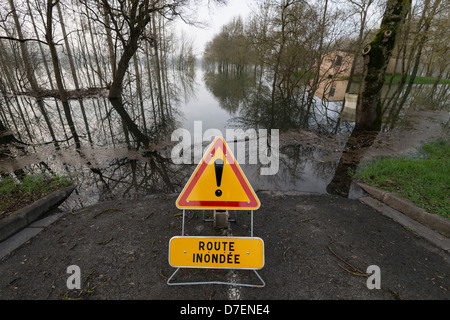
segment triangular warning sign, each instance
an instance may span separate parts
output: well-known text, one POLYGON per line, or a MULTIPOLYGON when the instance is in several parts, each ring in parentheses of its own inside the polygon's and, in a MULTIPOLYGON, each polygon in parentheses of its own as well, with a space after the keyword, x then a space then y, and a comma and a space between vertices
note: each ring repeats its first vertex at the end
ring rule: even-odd
POLYGON ((210 146, 184 188, 177 199, 176 204, 179 209, 218 209, 255 210, 259 208, 260 203, 258 198, 226 143, 222 137, 216 137, 210 146))

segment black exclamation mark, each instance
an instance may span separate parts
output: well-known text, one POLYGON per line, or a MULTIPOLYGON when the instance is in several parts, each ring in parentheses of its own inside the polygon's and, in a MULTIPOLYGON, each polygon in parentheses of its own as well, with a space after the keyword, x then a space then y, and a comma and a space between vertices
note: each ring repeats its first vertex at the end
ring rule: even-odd
MULTIPOLYGON (((217 187, 220 187, 222 178, 224 163, 222 159, 216 159, 214 163, 216 177, 216 181, 217 187)), ((218 188, 215 192, 215 194, 218 198, 219 197, 222 195, 222 191, 219 189, 218 188)))

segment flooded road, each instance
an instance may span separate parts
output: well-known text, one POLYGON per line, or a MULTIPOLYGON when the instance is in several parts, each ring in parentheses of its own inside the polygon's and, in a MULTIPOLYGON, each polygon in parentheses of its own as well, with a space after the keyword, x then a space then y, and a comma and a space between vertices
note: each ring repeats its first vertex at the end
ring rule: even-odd
MULTIPOLYGON (((350 197, 356 196, 361 192, 352 182, 349 170, 355 170, 361 160, 381 155, 405 154, 426 141, 449 135, 448 86, 439 86, 433 97, 441 96, 439 102, 428 99, 430 86, 416 86, 406 105, 393 116, 387 112, 382 131, 353 145, 347 144, 355 122, 339 117, 344 101, 316 96, 313 109, 306 112, 297 104, 282 105, 276 110, 264 109, 264 102, 267 97, 264 87, 249 75, 226 75, 196 67, 195 74, 185 83, 178 82, 175 96, 167 114, 171 116, 163 125, 157 126, 151 122, 152 113, 150 97, 143 100, 143 115, 139 112, 137 99, 131 94, 124 104, 133 122, 150 139, 148 146, 141 144, 133 128, 113 107, 107 98, 101 96, 69 101, 81 145, 78 149, 62 114, 57 100, 51 97, 42 100, 53 124, 51 132, 37 109, 35 98, 24 96, 9 96, 2 99, 3 111, 2 116, 16 139, 0 160, 1 175, 13 175, 42 173, 46 175, 58 174, 70 176, 77 185, 77 189, 65 203, 63 209, 76 210, 102 201, 119 198, 132 199, 151 194, 180 192, 196 165, 175 165, 171 158, 171 149, 179 142, 171 140, 172 131, 180 127, 190 132, 193 144, 209 129, 217 129, 225 135, 227 129, 279 129, 279 142, 280 152, 278 173, 271 175, 260 175, 261 165, 249 164, 248 141, 245 161, 240 164, 248 179, 255 190, 302 191, 322 194, 337 193, 350 197), (343 150, 351 150, 351 157, 343 157, 343 150)), ((385 88, 385 101, 389 100, 397 88, 385 88)), ((236 156, 236 141, 227 141, 236 156)), ((203 144, 204 149, 210 144, 207 139, 203 144)))

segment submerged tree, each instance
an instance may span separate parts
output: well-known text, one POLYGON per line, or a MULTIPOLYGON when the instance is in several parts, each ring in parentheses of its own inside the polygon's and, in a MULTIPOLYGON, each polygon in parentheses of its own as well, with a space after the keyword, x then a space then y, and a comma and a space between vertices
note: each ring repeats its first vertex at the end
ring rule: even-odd
POLYGON ((60 99, 63 105, 63 109, 71 132, 75 142, 77 148, 80 148, 81 144, 75 126, 72 116, 69 104, 66 90, 64 86, 62 76, 60 64, 53 36, 53 10, 55 6, 59 3, 59 0, 54 1, 52 0, 48 0, 46 6, 46 29, 45 37, 50 50, 55 77, 56 82, 60 99))
MULTIPOLYGON (((184 8, 189 4, 196 1, 184 0, 170 0, 166 1, 152 0, 128 1, 100 0, 84 0, 85 7, 89 10, 89 15, 91 19, 105 28, 109 52, 115 56, 110 57, 112 67, 112 80, 109 86, 108 96, 113 107, 118 112, 131 133, 147 147, 151 140, 138 127, 125 108, 122 99, 123 84, 131 61, 136 54, 141 44, 145 42, 144 48, 146 52, 150 52, 149 47, 153 48, 155 63, 154 71, 157 88, 156 96, 159 107, 158 115, 163 123, 166 117, 164 107, 167 102, 165 95, 167 88, 164 77, 166 65, 165 64, 166 58, 162 51, 165 45, 162 41, 163 26, 157 23, 157 19, 172 20, 179 16, 186 21, 182 16, 184 8)), ((135 63, 136 71, 138 67, 136 58, 135 63)))
MULTIPOLYGON (((114 58, 118 59, 117 65, 114 64, 112 82, 109 88, 109 98, 119 98, 122 92, 122 87, 125 75, 131 60, 138 49, 142 40, 149 41, 153 47, 158 45, 158 40, 154 33, 145 32, 157 13, 169 21, 182 16, 184 7, 193 1, 185 0, 170 0, 166 1, 152 0, 128 1, 100 0, 84 0, 86 6, 91 12, 91 19, 92 19, 105 27, 108 36, 118 40, 120 47, 114 47, 114 58)), ((107 43, 111 43, 109 38, 107 43)))

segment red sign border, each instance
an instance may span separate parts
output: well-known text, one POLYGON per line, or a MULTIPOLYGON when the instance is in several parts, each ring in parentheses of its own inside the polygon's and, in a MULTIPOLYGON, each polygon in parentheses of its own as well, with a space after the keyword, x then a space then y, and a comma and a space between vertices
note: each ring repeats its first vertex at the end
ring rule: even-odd
POLYGON ((222 137, 218 136, 211 144, 207 152, 188 181, 185 187, 182 191, 176 202, 176 206, 180 209, 194 209, 198 208, 203 209, 224 209, 247 210, 257 210, 260 206, 260 202, 256 194, 251 187, 245 175, 222 137), (239 201, 207 201, 203 200, 187 201, 187 199, 211 159, 214 155, 218 148, 221 148, 224 153, 230 155, 231 157, 227 159, 237 178, 249 199, 249 202, 239 201))

